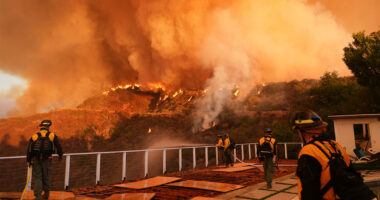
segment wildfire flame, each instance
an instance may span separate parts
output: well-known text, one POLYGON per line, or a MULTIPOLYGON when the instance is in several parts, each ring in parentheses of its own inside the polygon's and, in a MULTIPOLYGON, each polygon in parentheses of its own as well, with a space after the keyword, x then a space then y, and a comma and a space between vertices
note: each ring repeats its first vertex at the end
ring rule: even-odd
POLYGON ((140 88, 142 86, 139 84, 135 83, 133 84, 119 85, 115 87, 112 87, 110 90, 106 91, 105 91, 101 94, 106 95, 110 94, 109 93, 109 92, 118 90, 119 89, 132 89, 132 90, 140 88))
POLYGON ((161 83, 151 83, 151 82, 147 84, 149 88, 149 89, 153 90, 151 89, 157 89, 155 90, 160 89, 164 91, 166 90, 166 87, 161 83))
POLYGON ((182 95, 183 94, 183 90, 181 89, 177 91, 173 94, 173 98, 179 95, 182 95))
POLYGON ((150 127, 148 130, 148 133, 151 133, 152 131, 150 127))
POLYGON ((212 128, 216 126, 216 122, 214 121, 213 120, 210 128, 212 128))
MULTIPOLYGON (((136 83, 132 83, 134 84, 119 85, 115 87, 110 88, 110 90, 105 91, 101 94, 106 95, 110 94, 109 93, 109 92, 118 90, 119 89, 131 89, 133 90, 143 88, 151 90, 160 90, 165 91, 166 89, 166 87, 161 83, 147 83, 147 85, 145 86, 141 86, 143 85, 136 83)), ((182 90, 178 91, 181 92, 182 90)))

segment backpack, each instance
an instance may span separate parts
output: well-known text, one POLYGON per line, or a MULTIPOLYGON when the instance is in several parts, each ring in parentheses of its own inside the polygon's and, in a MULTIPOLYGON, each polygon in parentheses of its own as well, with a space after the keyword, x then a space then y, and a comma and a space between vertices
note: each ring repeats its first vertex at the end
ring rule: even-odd
POLYGON ((273 154, 273 150, 271 145, 271 141, 272 137, 264 137, 264 141, 260 148, 260 151, 262 156, 272 156, 273 154))
POLYGON ((236 144, 234 140, 231 138, 230 139, 230 144, 229 148, 231 149, 235 149, 236 148, 236 144))
POLYGON ((347 166, 339 149, 330 141, 328 141, 331 146, 335 149, 336 153, 333 153, 321 142, 326 148, 329 152, 331 156, 330 156, 318 145, 314 143, 311 143, 321 150, 325 156, 329 159, 330 171, 330 176, 331 176, 330 180, 322 189, 322 196, 332 187, 333 187, 336 194, 343 200, 359 200, 357 199, 366 200, 371 200, 377 196, 370 190, 368 186, 364 184, 361 174, 356 171, 352 166, 347 166))
POLYGON ((54 146, 52 142, 49 137, 50 133, 49 131, 44 138, 43 136, 42 138, 41 133, 37 133, 38 137, 36 141, 33 142, 32 147, 32 155, 40 160, 44 160, 48 158, 54 151, 54 146))

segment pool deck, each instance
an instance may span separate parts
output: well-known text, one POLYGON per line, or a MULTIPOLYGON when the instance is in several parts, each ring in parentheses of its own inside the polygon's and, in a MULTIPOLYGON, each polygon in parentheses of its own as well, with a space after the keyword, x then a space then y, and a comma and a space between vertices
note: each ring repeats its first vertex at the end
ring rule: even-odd
MULTIPOLYGON (((270 189, 266 189, 266 182, 259 183, 255 185, 249 186, 245 188, 227 193, 214 197, 218 199, 229 200, 242 200, 246 199, 257 200, 299 200, 297 193, 298 193, 297 188, 297 182, 296 177, 294 173, 278 178, 273 181, 273 187, 270 189)), ((365 183, 370 187, 376 187, 380 186, 380 170, 361 170, 360 172, 362 175, 365 183)))

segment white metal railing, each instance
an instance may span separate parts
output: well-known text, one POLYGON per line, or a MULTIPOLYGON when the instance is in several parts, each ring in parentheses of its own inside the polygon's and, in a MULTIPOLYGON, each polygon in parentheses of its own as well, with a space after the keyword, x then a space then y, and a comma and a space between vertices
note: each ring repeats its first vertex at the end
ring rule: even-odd
MULTIPOLYGON (((208 145, 206 146, 197 146, 179 147, 167 148, 155 149, 133 150, 119 151, 97 152, 73 153, 63 154, 66 156, 64 185, 64 189, 68 190, 69 184, 70 170, 70 166, 71 156, 92 155, 97 155, 96 164, 96 177, 95 181, 96 185, 100 184, 101 175, 100 171, 101 165, 101 156, 104 154, 109 154, 122 153, 122 165, 121 180, 124 181, 126 180, 126 159, 127 153, 144 152, 144 158, 145 156, 144 165, 144 177, 148 177, 148 166, 149 152, 158 151, 163 151, 163 168, 162 173, 165 174, 167 165, 166 164, 167 160, 166 159, 167 150, 178 150, 179 154, 178 155, 179 162, 178 171, 182 171, 183 168, 182 163, 182 149, 192 149, 193 161, 193 168, 195 169, 197 164, 196 159, 196 149, 205 148, 205 167, 208 167, 209 163, 208 148, 215 148, 216 165, 219 165, 218 147, 214 145, 208 145)), ((236 150, 240 145, 241 153, 241 160, 244 160, 244 146, 248 146, 248 160, 252 159, 251 145, 254 145, 255 155, 254 153, 256 159, 257 155, 257 147, 258 143, 244 143, 242 144, 236 144, 236 147, 233 152, 234 156, 234 162, 236 162, 236 150)), ((289 144, 300 145, 303 147, 303 143, 293 142, 286 143, 278 143, 278 145, 284 145, 284 156, 286 160, 288 158, 288 154, 287 147, 289 144)), ((0 160, 17 159, 26 158, 26 156, 10 156, 6 157, 0 157, 0 160)), ((28 191, 31 187, 31 180, 32 176, 30 176, 28 191)), ((58 156, 56 153, 52 156, 58 156)), ((27 170, 28 174, 30 172, 27 170)))

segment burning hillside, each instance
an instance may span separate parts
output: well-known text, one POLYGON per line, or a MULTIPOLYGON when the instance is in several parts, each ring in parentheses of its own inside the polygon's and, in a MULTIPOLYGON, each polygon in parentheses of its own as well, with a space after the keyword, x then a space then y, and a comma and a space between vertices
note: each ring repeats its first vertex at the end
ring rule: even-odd
MULTIPOLYGON (((20 77, 27 82, 27 87, 17 92, 16 109, 8 114, 15 116, 25 116, 65 107, 73 108, 94 95, 119 84, 159 82, 177 89, 194 91, 208 89, 209 93, 202 102, 203 107, 198 107, 200 112, 214 110, 218 111, 232 99, 223 95, 235 92, 235 86, 239 85, 239 98, 243 99, 254 86, 253 82, 264 82, 319 77, 326 71, 336 70, 342 75, 350 74, 341 59, 342 49, 350 40, 350 33, 378 25, 378 3, 371 0, 365 0, 358 2, 350 1, 350 10, 346 12, 336 8, 339 3, 334 4, 324 0, 259 1, 255 0, 217 1, 210 0, 178 1, 158 0, 147 3, 141 0, 81 1, 72 0, 62 1, 21 0, 1 2, 0 11, 0 70, 5 73, 20 77), (366 27, 352 30, 352 26, 346 25, 353 20, 366 21, 366 27), (350 11, 365 8, 359 12, 350 11)), ((214 114, 204 119, 208 121, 213 119, 214 114)))

